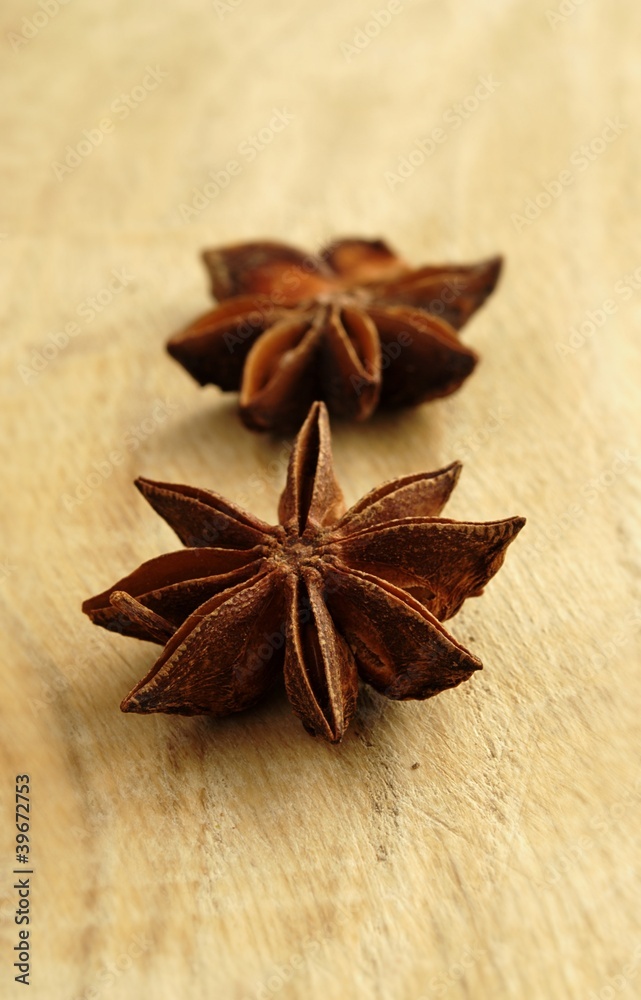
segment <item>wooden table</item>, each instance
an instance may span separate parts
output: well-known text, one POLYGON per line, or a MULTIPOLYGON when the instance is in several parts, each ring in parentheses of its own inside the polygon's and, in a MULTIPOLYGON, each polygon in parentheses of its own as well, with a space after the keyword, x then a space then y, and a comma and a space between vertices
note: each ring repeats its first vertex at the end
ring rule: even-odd
POLYGON ((31 778, 31 999, 87 998, 378 1000, 634 997, 641 989, 639 918, 641 549, 640 398, 641 244, 639 240, 639 5, 629 0, 486 0, 484 4, 388 3, 195 2, 8 3, 3 6, 1 282, 4 431, 2 577, 1 996, 25 995, 14 979, 14 775, 31 778), (382 480, 463 458, 466 469, 448 515, 482 520, 524 513, 529 522, 483 599, 469 602, 450 627, 486 664, 470 683, 425 703, 393 704, 363 689, 358 717, 341 748, 308 738, 279 693, 254 712, 224 721, 121 715, 118 702, 153 661, 154 648, 92 628, 79 603, 176 541, 131 486, 135 475, 210 486, 272 521, 284 479, 287 442, 250 434, 235 418, 235 399, 198 387, 163 351, 164 340, 210 303, 198 252, 206 245, 259 237, 283 239, 310 249, 341 233, 386 236, 411 262, 472 261, 501 251, 508 262, 500 288, 464 334, 483 361, 461 393, 414 411, 335 429, 336 466, 349 503, 382 480))

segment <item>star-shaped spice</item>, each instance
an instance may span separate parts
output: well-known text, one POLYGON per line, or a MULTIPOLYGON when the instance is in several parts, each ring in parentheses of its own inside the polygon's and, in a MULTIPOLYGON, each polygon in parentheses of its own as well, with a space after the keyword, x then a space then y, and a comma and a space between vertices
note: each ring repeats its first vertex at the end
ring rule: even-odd
POLYGON ((340 741, 357 707, 358 677, 392 699, 424 699, 466 680, 482 663, 446 631, 441 622, 455 614, 466 598, 478 595, 503 562, 506 548, 525 523, 520 516, 487 523, 456 522, 439 516, 461 472, 458 462, 437 472, 413 474, 378 486, 345 513, 343 498, 334 474, 327 411, 322 403, 314 404, 294 444, 276 526, 268 525, 215 493, 206 490, 139 479, 136 486, 188 548, 154 558, 82 607, 92 620, 105 628, 165 645, 161 657, 121 704, 124 712, 226 715, 257 703, 282 673, 291 705, 309 732, 333 742, 340 741))
POLYGON ((167 349, 201 385, 213 383, 228 391, 240 390, 240 414, 249 428, 285 432, 299 427, 314 400, 324 400, 333 416, 363 421, 379 406, 395 407, 413 405, 454 392, 472 371, 478 359, 476 353, 460 343, 456 333, 495 288, 501 267, 500 257, 469 266, 428 266, 412 270, 382 240, 341 239, 314 256, 277 242, 246 243, 205 251, 204 258, 219 305, 170 340, 167 349))

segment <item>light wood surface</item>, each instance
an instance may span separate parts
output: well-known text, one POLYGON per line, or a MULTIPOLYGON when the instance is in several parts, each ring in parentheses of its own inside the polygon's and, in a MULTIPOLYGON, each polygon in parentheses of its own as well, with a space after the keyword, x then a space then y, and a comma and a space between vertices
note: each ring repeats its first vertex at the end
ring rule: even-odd
POLYGON ((639 918, 641 542, 640 441, 639 40, 641 9, 633 0, 486 0, 478 4, 404 1, 377 37, 359 36, 382 3, 196 2, 70 2, 31 30, 38 4, 8 0, 3 4, 0 221, 3 433, 2 562, 0 995, 25 995, 13 978, 13 776, 29 772, 32 785, 32 1000, 95 998, 377 1000, 634 997, 641 991, 639 918), (484 359, 460 394, 418 410, 335 429, 335 463, 349 503, 382 480, 463 458, 465 470, 447 514, 479 520, 524 513, 529 519, 498 577, 450 623, 454 634, 484 660, 485 670, 463 686, 425 703, 392 704, 363 689, 359 715, 341 748, 309 739, 280 694, 247 715, 221 721, 120 715, 118 703, 151 664, 155 648, 97 630, 80 614, 80 602, 152 556, 176 547, 174 536, 132 488, 135 474, 216 488, 272 521, 283 480, 288 443, 253 435, 236 421, 233 398, 199 388, 163 352, 163 340, 210 303, 198 252, 205 245, 256 237, 280 238, 313 249, 334 235, 386 236, 412 263, 474 260, 502 251, 508 263, 498 292, 464 333, 484 359), (106 117, 112 126, 69 172, 55 165, 106 117), (232 159, 241 168, 194 213, 183 208, 232 159), (401 181, 388 175, 437 128, 434 150, 401 181), (286 120, 252 161, 245 140, 286 120), (70 322, 78 324, 64 347, 46 347, 70 322))

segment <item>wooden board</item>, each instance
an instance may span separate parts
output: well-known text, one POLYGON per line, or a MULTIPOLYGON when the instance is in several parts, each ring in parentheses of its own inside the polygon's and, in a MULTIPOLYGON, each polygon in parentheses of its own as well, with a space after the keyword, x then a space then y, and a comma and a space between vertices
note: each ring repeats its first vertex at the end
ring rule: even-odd
POLYGON ((641 264, 639 237, 639 5, 630 0, 486 0, 482 3, 334 4, 173 2, 30 4, 7 0, 2 9, 1 292, 4 430, 2 582, 1 996, 24 995, 14 979, 14 775, 31 776, 31 991, 33 1000, 96 998, 375 1000, 632 997, 641 989, 638 910, 640 781, 641 492, 639 471, 641 264), (233 399, 198 387, 163 353, 163 341, 210 302, 198 253, 203 246, 248 238, 281 238, 311 249, 342 233, 388 237, 413 263, 474 260, 501 251, 508 261, 500 289, 464 334, 484 360, 460 394, 422 409, 335 430, 336 465, 349 503, 384 479, 462 459, 465 472, 447 513, 479 520, 524 513, 529 522, 483 599, 471 601, 450 625, 486 666, 471 682, 426 703, 392 704, 364 690, 357 720, 340 749, 307 737, 280 694, 250 714, 227 720, 122 716, 118 702, 153 661, 154 648, 95 629, 80 615, 80 602, 151 556, 174 547, 173 535, 131 487, 136 474, 216 488, 271 521, 284 478, 288 443, 250 434, 235 419, 233 399))

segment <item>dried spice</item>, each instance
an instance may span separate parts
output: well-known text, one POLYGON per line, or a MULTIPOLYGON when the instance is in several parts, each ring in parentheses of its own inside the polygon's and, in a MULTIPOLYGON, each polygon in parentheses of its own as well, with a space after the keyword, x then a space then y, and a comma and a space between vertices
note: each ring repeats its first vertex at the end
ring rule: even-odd
POLYGON ((340 741, 356 709, 359 678, 392 699, 424 699, 467 680, 482 663, 446 631, 441 622, 457 613, 466 598, 478 595, 503 562, 506 549, 525 522, 520 516, 487 523, 458 522, 439 516, 459 476, 458 462, 436 472, 408 475, 377 487, 344 513, 344 501, 334 475, 327 410, 322 403, 314 404, 295 442, 279 507, 279 525, 270 526, 216 494, 206 490, 139 479, 136 484, 146 499, 176 532, 186 548, 155 558, 82 606, 93 622, 113 631, 165 645, 159 660, 123 701, 122 711, 223 715, 245 709, 259 700, 282 674, 292 707, 309 732, 333 742, 340 741))
POLYGON ((429 266, 411 270, 382 240, 342 239, 313 256, 278 242, 245 243, 206 251, 203 256, 211 277, 212 292, 220 303, 168 342, 168 350, 202 386, 211 382, 226 391, 240 390, 240 415, 248 427, 259 430, 288 431, 299 427, 314 400, 324 400, 331 414, 356 421, 368 418, 378 405, 390 407, 412 406, 454 392, 473 370, 478 359, 476 353, 460 343, 456 333, 496 287, 501 265, 500 257, 467 266, 429 266))

